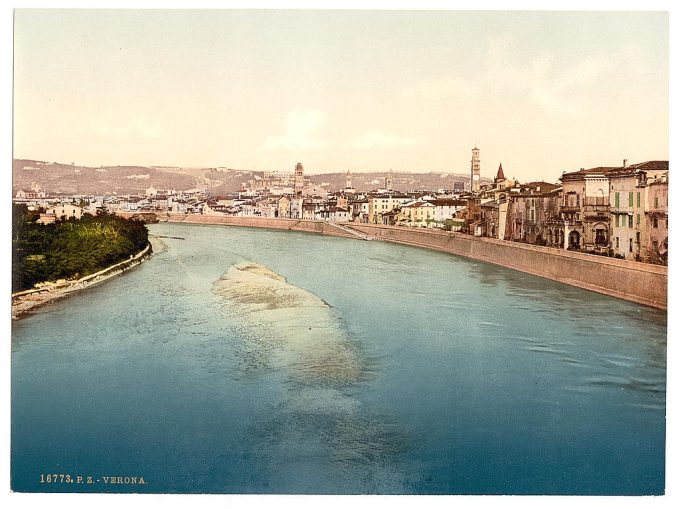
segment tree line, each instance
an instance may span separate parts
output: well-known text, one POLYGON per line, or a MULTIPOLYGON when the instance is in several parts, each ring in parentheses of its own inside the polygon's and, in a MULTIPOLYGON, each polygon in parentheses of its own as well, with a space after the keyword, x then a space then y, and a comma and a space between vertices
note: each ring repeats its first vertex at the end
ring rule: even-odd
POLYGON ((143 249, 148 243, 148 230, 142 221, 125 219, 109 213, 101 212, 94 216, 85 213, 81 219, 68 219, 45 225, 36 222, 40 217, 38 212, 28 210, 26 204, 13 204, 12 245, 12 292, 31 289, 37 283, 62 279, 75 279, 86 276, 119 262, 126 260, 143 249))

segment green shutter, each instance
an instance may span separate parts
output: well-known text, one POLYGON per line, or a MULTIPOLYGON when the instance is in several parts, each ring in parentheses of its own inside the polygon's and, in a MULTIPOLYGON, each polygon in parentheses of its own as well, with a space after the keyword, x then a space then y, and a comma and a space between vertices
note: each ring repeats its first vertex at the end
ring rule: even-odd
POLYGON ((633 207, 633 191, 629 192, 629 207, 633 207))
POLYGON ((619 215, 617 214, 615 214, 616 222, 616 226, 618 229, 619 225, 619 215))
POLYGON ((637 192, 637 207, 640 208, 640 192, 637 192))
POLYGON ((617 192, 615 194, 615 206, 617 209, 620 205, 620 194, 621 193, 617 192))
POLYGON ((636 217, 636 224, 639 225, 640 225, 640 214, 637 214, 636 217))

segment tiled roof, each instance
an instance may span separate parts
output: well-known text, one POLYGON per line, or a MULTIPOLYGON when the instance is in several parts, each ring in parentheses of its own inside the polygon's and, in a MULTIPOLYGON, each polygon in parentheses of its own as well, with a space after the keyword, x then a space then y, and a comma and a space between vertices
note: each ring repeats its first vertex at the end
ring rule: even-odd
POLYGON ((561 178, 567 177, 567 179, 572 178, 579 178, 587 175, 596 174, 602 174, 607 175, 624 173, 637 170, 650 171, 655 170, 668 171, 668 161, 648 161, 646 162, 625 166, 611 167, 597 167, 588 169, 584 169, 574 172, 565 173, 561 178))

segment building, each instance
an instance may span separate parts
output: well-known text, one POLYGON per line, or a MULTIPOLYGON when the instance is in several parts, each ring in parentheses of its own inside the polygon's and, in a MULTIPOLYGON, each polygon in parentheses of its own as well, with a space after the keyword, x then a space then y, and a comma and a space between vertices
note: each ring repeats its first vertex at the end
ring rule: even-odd
POLYGON ((434 219, 436 227, 443 227, 446 222, 454 217, 458 211, 466 206, 467 201, 449 198, 437 198, 426 200, 434 206, 434 219))
POLYGON ((643 222, 646 197, 646 186, 644 182, 644 174, 632 168, 623 167, 618 170, 610 172, 609 176, 610 182, 610 211, 611 249, 614 256, 630 259, 639 259, 641 251, 643 222))
POLYGON ((541 181, 520 185, 509 189, 507 194, 508 204, 507 221, 503 239, 564 248, 564 221, 560 218, 561 192, 561 186, 541 181))
POLYGON ((348 170, 346 175, 346 179, 345 186, 341 191, 345 194, 355 194, 357 190, 353 187, 352 182, 352 177, 350 171, 348 170))
POLYGON ((471 192, 476 193, 480 191, 480 169, 481 165, 480 160, 480 149, 475 146, 472 150, 471 169, 471 192))
POLYGON ((563 174, 562 179, 563 186, 560 213, 564 222, 565 248, 640 260, 652 253, 654 247, 646 243, 653 241, 650 231, 653 227, 654 217, 663 221, 663 209, 653 211, 649 187, 656 182, 661 182, 659 198, 663 195, 663 183, 668 174, 668 161, 649 161, 628 166, 625 159, 621 167, 600 167, 563 174))
POLYGON ((563 194, 563 202, 560 208, 560 213, 564 223, 564 231, 565 245, 567 249, 604 254, 609 252, 610 215, 609 194, 609 174, 616 168, 610 167, 596 167, 563 174, 562 178, 563 194))
POLYGON ((644 235, 643 240, 645 248, 641 253, 642 260, 651 263, 663 264, 666 265, 668 260, 668 180, 667 176, 652 181, 648 186, 647 201, 644 219, 646 227, 643 229, 644 235))
POLYGON ((304 181, 303 168, 302 164, 298 162, 295 167, 294 174, 294 192, 296 196, 301 196, 303 191, 304 185, 304 181))
POLYGON ((652 259, 658 262, 662 262, 661 252, 667 253, 667 185, 668 163, 664 161, 652 161, 628 166, 624 159, 624 165, 620 168, 610 171, 609 176, 610 181, 611 237, 611 251, 614 256, 637 260, 652 259), (664 227, 659 228, 660 223, 666 225, 665 237, 661 238, 664 234, 664 227), (656 240, 656 247, 651 243, 656 240), (664 252, 664 239, 666 247, 664 252))
POLYGON ((393 189, 393 179, 392 170, 390 169, 386 177, 385 178, 385 189, 390 193, 393 189))
POLYGON ((381 216, 390 212, 404 204, 412 200, 412 197, 402 194, 381 193, 376 195, 369 196, 368 201, 368 222, 376 224, 385 224, 381 216))
POLYGON ((425 200, 420 199, 403 204, 395 218, 396 224, 405 226, 416 227, 425 227, 430 228, 434 226, 435 216, 435 205, 425 200))
POLYGON ((287 218, 291 217, 291 213, 290 208, 291 200, 285 195, 278 198, 277 203, 277 207, 275 213, 275 217, 283 218, 287 218))
POLYGON ((296 190, 296 196, 310 196, 321 197, 325 198, 329 193, 324 187, 314 184, 309 184, 304 186, 299 194, 296 190))
POLYGON ((369 199, 361 197, 353 200, 348 204, 351 208, 351 220, 358 222, 365 223, 369 222, 369 199))
POLYGON ((72 219, 70 218, 80 219, 82 216, 82 211, 81 207, 75 205, 69 204, 62 204, 51 208, 47 210, 47 215, 53 215, 57 219, 72 219))

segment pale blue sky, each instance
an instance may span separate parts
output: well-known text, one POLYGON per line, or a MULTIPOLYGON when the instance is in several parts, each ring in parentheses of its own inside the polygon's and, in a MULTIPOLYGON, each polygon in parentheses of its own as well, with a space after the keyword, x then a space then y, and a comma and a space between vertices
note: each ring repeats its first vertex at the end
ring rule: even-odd
POLYGON ((91 165, 108 164, 176 165, 289 170, 300 160, 308 172, 361 170, 469 171, 470 148, 480 146, 483 176, 492 176, 501 161, 508 177, 554 180, 565 170, 654 159, 668 159, 668 17, 666 13, 384 11, 88 11, 19 10, 15 12, 14 156, 91 165))

